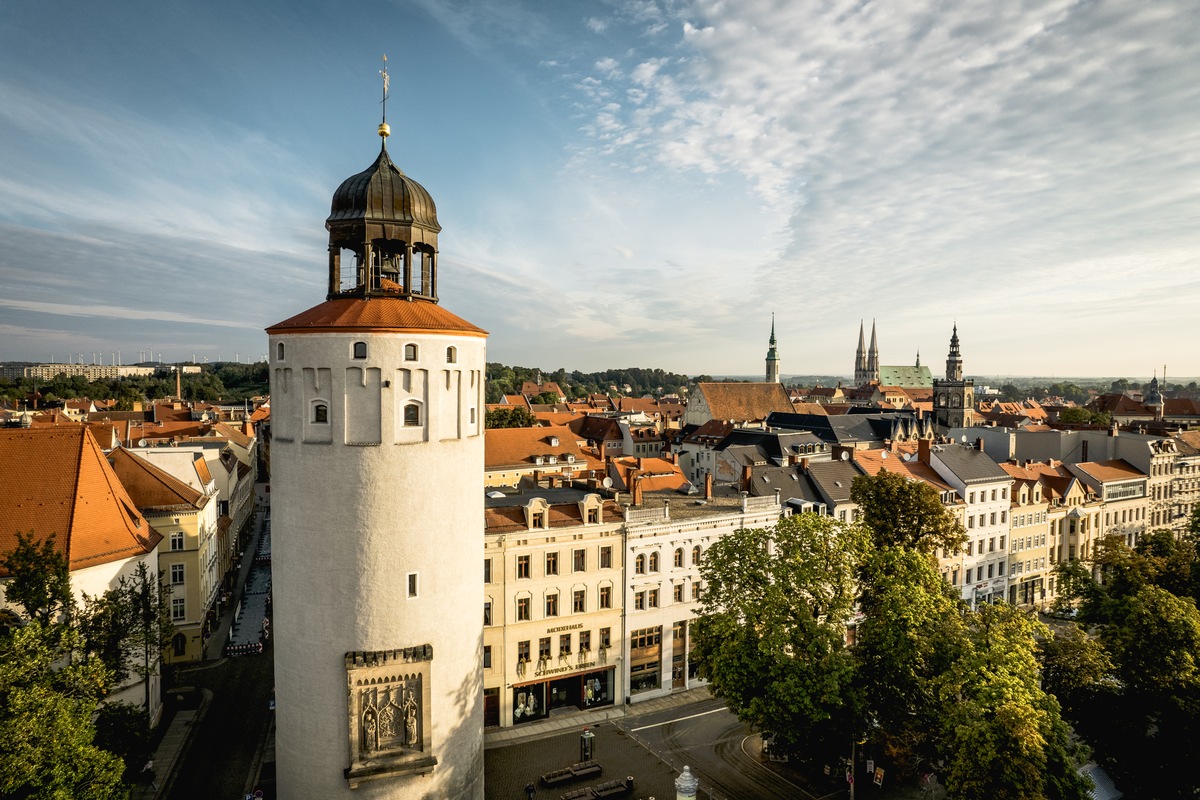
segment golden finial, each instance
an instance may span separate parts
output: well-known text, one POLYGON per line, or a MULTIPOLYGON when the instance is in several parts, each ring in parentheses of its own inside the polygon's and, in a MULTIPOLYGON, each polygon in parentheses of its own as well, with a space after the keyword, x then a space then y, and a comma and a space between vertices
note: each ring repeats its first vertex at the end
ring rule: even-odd
POLYGON ((385 53, 382 57, 383 67, 379 72, 382 77, 382 121, 378 128, 378 134, 385 140, 390 134, 390 127, 386 122, 386 103, 388 96, 390 81, 387 69, 387 57, 385 53))

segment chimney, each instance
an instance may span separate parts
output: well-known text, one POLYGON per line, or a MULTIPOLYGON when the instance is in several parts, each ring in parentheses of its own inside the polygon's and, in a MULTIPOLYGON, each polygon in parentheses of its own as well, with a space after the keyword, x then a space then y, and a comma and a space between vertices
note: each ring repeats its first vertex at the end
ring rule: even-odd
POLYGON ((750 492, 752 470, 751 466, 743 466, 741 484, 741 491, 750 492))
POLYGON ((1085 438, 1082 442, 1082 450, 1081 461, 1085 462, 1089 461, 1089 443, 1085 438))
POLYGON ((802 472, 807 473, 809 468, 809 460, 806 456, 799 459, 799 467, 802 472))
POLYGON ((176 387, 176 397, 182 399, 181 388, 181 369, 177 366, 175 367, 176 387))
POLYGON ((713 494, 713 478, 711 472, 705 473, 704 482, 704 500, 712 500, 713 494))
POLYGON ((920 439, 918 442, 918 458, 919 462, 927 465, 930 463, 931 447, 931 442, 927 439, 920 439))
POLYGON ((981 437, 977 437, 975 444, 975 449, 980 451, 984 451, 984 439, 981 437))
POLYGON ((540 486, 541 474, 541 470, 534 470, 532 474, 532 480, 535 488, 540 486))
POLYGON ((632 490, 632 504, 636 507, 642 506, 643 502, 643 498, 642 479, 639 471, 631 471, 629 480, 632 490))

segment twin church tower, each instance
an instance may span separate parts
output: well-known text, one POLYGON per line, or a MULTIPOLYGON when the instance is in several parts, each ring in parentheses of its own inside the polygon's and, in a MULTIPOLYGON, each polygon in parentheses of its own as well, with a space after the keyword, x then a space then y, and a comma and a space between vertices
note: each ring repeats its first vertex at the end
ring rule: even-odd
POLYGON ((484 382, 486 332, 437 304, 438 223, 432 196, 393 163, 386 149, 387 123, 379 126, 383 144, 375 162, 337 187, 326 224, 329 234, 328 289, 324 302, 268 328, 271 373, 273 564, 277 783, 280 798, 483 798, 482 620, 483 592, 481 533, 483 528, 484 382))

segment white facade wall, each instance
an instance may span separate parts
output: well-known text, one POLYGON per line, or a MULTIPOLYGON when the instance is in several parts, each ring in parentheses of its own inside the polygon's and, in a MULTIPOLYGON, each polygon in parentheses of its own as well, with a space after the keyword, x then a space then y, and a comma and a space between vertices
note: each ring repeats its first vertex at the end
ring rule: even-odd
POLYGON ((675 689, 704 685, 704 681, 690 677, 690 625, 699 606, 695 594, 700 586, 700 564, 712 543, 741 528, 772 528, 780 519, 781 507, 775 497, 743 498, 743 508, 716 510, 710 515, 672 519, 660 509, 631 509, 627 525, 625 558, 626 580, 624 604, 626 629, 621 644, 621 684, 625 686, 631 701, 636 702, 666 695, 675 689), (646 651, 635 652, 630 640, 634 632, 661 627, 661 642, 653 688, 645 687, 655 666, 646 663, 646 651), (679 640, 673 637, 676 623, 684 623, 679 640), (682 586, 682 600, 675 600, 674 586, 682 586), (683 564, 676 567, 675 554, 677 550, 682 552, 683 564), (657 605, 650 604, 651 592, 657 592, 657 605), (651 561, 656 554, 658 569, 652 569, 651 561), (639 556, 644 564, 643 571, 638 572, 639 556), (699 560, 693 556, 699 547, 699 560))
POLYGON ((273 569, 277 724, 276 744, 279 795, 290 798, 483 798, 482 687, 481 683, 483 579, 479 540, 483 517, 483 382, 486 343, 482 337, 398 331, 271 335, 273 569), (438 760, 430 772, 386 776, 352 788, 344 774, 352 759, 346 653, 384 650, 432 646, 428 684, 428 753, 438 760), (421 410, 418 425, 404 425, 404 408, 413 403, 421 410), (366 343, 366 359, 353 359, 353 344, 366 343), (405 345, 417 345, 417 360, 405 360, 405 345), (455 364, 446 361, 449 347, 456 348, 455 364), (417 594, 409 596, 410 576, 415 576, 417 594))
POLYGON ((1008 575, 1010 568, 1008 549, 1010 495, 1012 478, 965 483, 939 460, 935 451, 931 459, 931 465, 943 480, 955 489, 966 504, 963 519, 968 541, 963 551, 962 567, 964 571, 961 596, 964 601, 974 603, 992 598, 1007 600, 1008 575))

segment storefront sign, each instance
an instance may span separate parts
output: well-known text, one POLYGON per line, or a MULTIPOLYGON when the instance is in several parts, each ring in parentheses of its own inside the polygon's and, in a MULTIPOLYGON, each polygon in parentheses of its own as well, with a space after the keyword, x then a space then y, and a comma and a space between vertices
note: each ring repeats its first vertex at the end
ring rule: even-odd
POLYGON ((583 670, 590 669, 596 666, 596 661, 576 665, 543 670, 534 674, 541 676, 551 675, 578 670, 583 670))
POLYGON ((548 628, 546 632, 550 634, 584 628, 583 623, 577 623, 575 624, 548 628))

